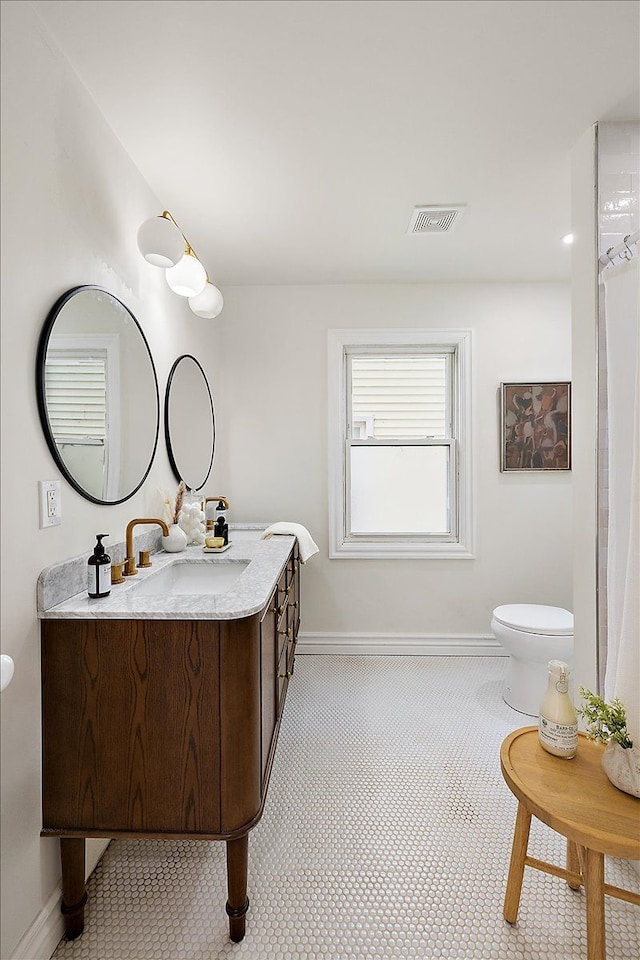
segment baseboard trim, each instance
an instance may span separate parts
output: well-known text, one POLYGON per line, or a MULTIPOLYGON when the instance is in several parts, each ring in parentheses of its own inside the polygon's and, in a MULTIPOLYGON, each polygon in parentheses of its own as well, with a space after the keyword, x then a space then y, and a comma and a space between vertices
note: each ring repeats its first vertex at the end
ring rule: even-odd
POLYGON ((506 651, 493 636, 482 634, 430 634, 370 633, 324 633, 302 632, 298 636, 297 652, 301 654, 399 655, 436 656, 507 656, 506 651))
MULTIPOLYGON (((62 898, 62 886, 60 882, 35 919, 20 940, 11 956, 11 960, 50 960, 64 935, 64 922, 60 909, 62 898)), ((108 839, 86 842, 86 850, 87 880, 93 871, 110 842, 108 839)))
POLYGON ((19 942, 11 956, 11 960, 48 960, 52 956, 64 934, 63 918, 60 911, 62 896, 61 883, 54 891, 38 915, 19 942))

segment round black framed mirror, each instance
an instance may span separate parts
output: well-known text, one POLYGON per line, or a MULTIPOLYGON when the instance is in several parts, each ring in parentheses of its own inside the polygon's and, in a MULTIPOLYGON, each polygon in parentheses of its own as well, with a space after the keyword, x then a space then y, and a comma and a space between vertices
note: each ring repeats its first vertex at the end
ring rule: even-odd
POLYGON ((212 468, 215 450, 215 411, 207 377, 200 363, 192 355, 184 354, 175 361, 169 375, 165 397, 165 434, 168 456, 177 481, 183 480, 188 488, 196 491, 204 487, 212 468))
POLYGON ((78 493, 96 504, 117 504, 129 499, 140 487, 149 473, 157 447, 159 428, 159 394, 155 365, 145 336, 133 313, 116 297, 100 286, 82 285, 69 290, 58 299, 47 317, 39 341, 36 365, 36 385, 39 415, 48 446, 61 472, 78 493))

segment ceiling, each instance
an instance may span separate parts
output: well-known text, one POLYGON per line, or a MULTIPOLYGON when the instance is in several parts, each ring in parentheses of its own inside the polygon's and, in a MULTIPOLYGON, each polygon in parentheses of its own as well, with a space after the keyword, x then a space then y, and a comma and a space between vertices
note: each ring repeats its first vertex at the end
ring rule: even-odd
POLYGON ((561 280, 569 276, 569 252, 559 239, 570 230, 570 150, 590 125, 599 120, 630 119, 639 116, 639 4, 634 0, 248 0, 157 2, 153 0, 36 0, 41 15, 120 140, 166 209, 171 210, 217 285, 370 282, 561 280), (405 233, 416 204, 467 204, 463 215, 450 234, 409 236, 405 233))

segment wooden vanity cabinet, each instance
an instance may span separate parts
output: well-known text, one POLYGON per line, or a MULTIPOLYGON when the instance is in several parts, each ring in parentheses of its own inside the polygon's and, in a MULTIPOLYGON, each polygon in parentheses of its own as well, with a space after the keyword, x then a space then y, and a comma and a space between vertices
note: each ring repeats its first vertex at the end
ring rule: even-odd
POLYGON ((299 618, 299 563, 292 552, 267 605, 259 614, 236 620, 42 620, 43 836, 60 836, 63 872, 63 911, 68 938, 82 933, 84 906, 84 841, 86 837, 191 838, 227 840, 228 900, 231 939, 242 940, 245 931, 248 832, 261 819, 289 677, 299 618), (297 603, 293 617, 290 607, 294 590, 297 603))

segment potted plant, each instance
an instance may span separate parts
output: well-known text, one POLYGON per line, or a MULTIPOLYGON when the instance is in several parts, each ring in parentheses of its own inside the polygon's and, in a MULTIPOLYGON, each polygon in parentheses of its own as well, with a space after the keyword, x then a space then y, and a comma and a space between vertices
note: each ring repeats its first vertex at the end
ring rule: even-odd
POLYGON ((602 766, 611 783, 624 792, 640 798, 640 748, 634 745, 628 734, 625 708, 620 700, 614 699, 609 703, 586 688, 580 687, 580 695, 585 705, 577 709, 577 713, 585 719, 588 738, 607 744, 602 759, 602 766))

